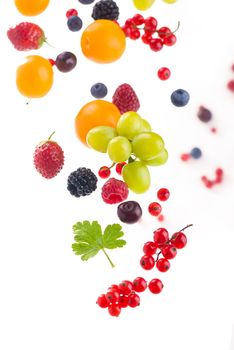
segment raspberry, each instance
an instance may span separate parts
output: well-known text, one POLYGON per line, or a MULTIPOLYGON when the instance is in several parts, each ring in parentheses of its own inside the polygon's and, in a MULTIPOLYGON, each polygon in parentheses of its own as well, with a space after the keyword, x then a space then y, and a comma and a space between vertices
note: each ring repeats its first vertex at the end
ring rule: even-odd
POLYGON ((102 19, 113 20, 118 20, 119 16, 119 9, 116 3, 112 0, 102 0, 98 2, 94 5, 92 16, 94 20, 102 19))
POLYGON ((137 96, 135 92, 132 87, 128 84, 124 84, 120 85, 116 90, 113 96, 112 101, 118 108, 119 109, 121 114, 125 114, 124 113, 129 111, 133 111, 137 112, 140 107, 140 104, 137 96))
POLYGON ((104 185, 102 188, 102 192, 101 194, 103 199, 105 203, 112 204, 120 203, 121 202, 127 199, 129 192, 127 185, 123 181, 115 179, 116 178, 110 178, 104 185))

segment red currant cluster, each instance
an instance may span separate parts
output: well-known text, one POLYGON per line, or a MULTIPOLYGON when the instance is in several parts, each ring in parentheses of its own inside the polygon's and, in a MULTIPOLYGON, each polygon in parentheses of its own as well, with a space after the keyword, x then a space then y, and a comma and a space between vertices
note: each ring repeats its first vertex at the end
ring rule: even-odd
MULTIPOLYGON (((227 83, 227 88, 232 92, 234 92, 234 80, 233 79, 231 80, 227 83)), ((234 73, 234 63, 231 67, 231 69, 234 73)))
POLYGON ((122 170, 124 166, 124 165, 128 164, 125 162, 121 162, 123 163, 116 163, 118 164, 113 163, 111 167, 103 166, 99 169, 98 174, 100 178, 105 179, 109 177, 110 177, 111 173, 111 169, 115 166, 116 173, 120 175, 122 174, 122 170))
POLYGON ((144 270, 150 270, 154 268, 154 265, 161 272, 165 272, 169 270, 170 266, 170 260, 174 258, 177 254, 177 249, 181 249, 185 247, 187 243, 187 239, 186 235, 182 231, 193 225, 189 225, 184 228, 178 232, 174 233, 170 239, 169 234, 165 228, 160 228, 155 231, 154 230, 153 241, 146 242, 143 247, 143 251, 145 255, 140 259, 140 264, 144 270), (156 254, 156 259, 152 256, 156 254), (160 258, 160 256, 161 255, 164 257, 160 258))
POLYGON ((158 24, 157 19, 153 17, 149 17, 145 19, 142 15, 137 14, 132 17, 126 20, 124 26, 121 27, 123 30, 126 36, 133 40, 141 39, 143 43, 149 45, 151 50, 156 52, 161 50, 165 44, 167 46, 172 46, 176 43, 177 39, 174 33, 167 27, 162 27, 157 30, 158 24), (141 29, 144 32, 141 36, 141 29), (142 25, 144 27, 138 27, 142 25))
POLYGON ((217 168, 215 172, 215 179, 213 180, 208 179, 206 176, 202 176, 202 178, 201 179, 204 184, 207 188, 212 188, 214 185, 221 184, 223 180, 224 173, 222 168, 217 168))
MULTIPOLYGON (((157 217, 160 222, 161 220, 161 223, 164 219, 164 217, 165 216, 161 215, 162 209, 162 205, 157 202, 153 202, 149 204, 148 209, 149 213, 153 216, 157 217)), ((161 188, 157 193, 157 196, 160 201, 167 201, 170 195, 170 194, 169 190, 165 188, 161 188)))
MULTIPOLYGON (((108 289, 107 293, 99 296, 96 303, 102 308, 108 308, 108 313, 112 316, 118 317, 122 310, 120 309, 129 307, 134 308, 140 305, 140 298, 137 293, 144 292, 147 288, 147 283, 145 279, 141 277, 136 277, 133 282, 126 280, 122 282, 118 285, 111 285, 108 289)), ((149 282, 148 287, 151 293, 156 294, 160 293, 163 288, 162 282, 158 279, 154 279, 149 282)))

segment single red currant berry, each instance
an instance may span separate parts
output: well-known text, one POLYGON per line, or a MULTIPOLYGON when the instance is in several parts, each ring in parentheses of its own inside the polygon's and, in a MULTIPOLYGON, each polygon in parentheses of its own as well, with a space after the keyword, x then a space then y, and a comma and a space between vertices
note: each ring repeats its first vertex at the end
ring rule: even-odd
POLYGON ((157 32, 159 37, 163 39, 167 36, 171 35, 171 30, 167 27, 161 27, 157 32))
POLYGON ((107 166, 103 166, 99 169, 98 173, 99 177, 102 177, 100 178, 105 179, 109 177, 111 173, 111 171, 107 166))
POLYGON ((205 186, 210 189, 211 188, 213 187, 214 183, 213 181, 209 180, 208 179, 205 183, 205 186))
POLYGON ((126 25, 122 26, 121 28, 124 32, 126 37, 129 37, 131 32, 131 27, 126 25))
POLYGON ((232 80, 228 82, 227 87, 230 91, 234 92, 234 80, 232 80))
POLYGON ((96 302, 98 306, 100 306, 102 308, 107 308, 109 305, 110 304, 108 300, 107 300, 105 295, 103 294, 99 296, 96 302))
POLYGON ((231 69, 234 73, 234 63, 231 67, 231 69))
POLYGON ((163 43, 167 46, 172 46, 176 43, 177 39, 175 35, 173 34, 169 35, 164 37, 166 38, 163 39, 163 43))
POLYGON ((166 188, 162 188, 158 190, 157 195, 158 199, 161 201, 167 201, 170 196, 170 193, 168 189, 166 188))
POLYGON ((152 279, 149 283, 148 287, 150 291, 154 294, 158 294, 162 291, 163 287, 164 287, 162 282, 160 281, 162 280, 156 279, 152 279))
POLYGON ((134 22, 132 18, 128 19, 125 21, 125 26, 130 26, 130 27, 134 26, 134 22))
POLYGON ((162 272, 166 272, 168 271, 170 267, 170 262, 166 259, 162 258, 160 259, 156 262, 156 266, 159 271, 162 272))
POLYGON ((116 292, 120 294, 119 286, 115 284, 111 285, 108 289, 108 291, 116 292))
POLYGON ((168 231, 164 228, 158 228, 155 232, 154 230, 154 234, 153 238, 155 242, 159 245, 162 245, 166 243, 169 239, 169 235, 168 231))
POLYGON ((157 25, 158 24, 156 19, 153 17, 149 17, 145 19, 145 26, 144 28, 145 32, 151 32, 151 33, 156 31, 157 25))
POLYGON ((115 304, 111 304, 110 306, 109 304, 108 311, 111 316, 118 317, 121 312, 121 307, 120 309, 119 305, 115 304))
POLYGON ((152 35, 149 33, 144 33, 141 38, 141 40, 142 40, 144 44, 150 44, 150 43, 152 39, 152 35))
POLYGON ((220 178, 222 177, 224 172, 222 168, 217 168, 215 172, 217 177, 220 178))
POLYGON ((128 305, 133 308, 134 308, 140 305, 140 299, 139 295, 135 293, 131 293, 128 297, 128 305))
POLYGON ((154 255, 156 252, 157 248, 157 244, 155 242, 149 241, 150 242, 146 242, 143 247, 143 252, 147 255, 154 255))
POLYGON ((163 67, 158 70, 158 75, 159 79, 160 79, 164 81, 169 79, 171 75, 171 73, 169 69, 165 67, 163 67))
POLYGON ((48 59, 48 60, 53 67, 55 65, 55 61, 52 59, 48 59))
POLYGON ((129 34, 130 39, 135 40, 139 39, 141 35, 139 30, 137 29, 131 29, 130 36, 129 34))
POLYGON ((201 179, 205 184, 208 180, 206 176, 202 176, 201 179))
POLYGON ((119 293, 111 290, 107 290, 109 291, 106 294, 106 298, 109 302, 110 303, 117 303, 119 300, 119 293))
POLYGON ((175 257, 177 254, 177 249, 172 245, 168 244, 168 245, 163 246, 161 250, 162 254, 165 258, 170 260, 171 259, 175 258, 175 257))
POLYGON ((141 265, 143 269, 147 270, 151 270, 154 266, 155 265, 155 261, 153 257, 148 255, 144 255, 141 259, 140 261, 140 265, 141 265))
POLYGON ((136 14, 132 19, 133 23, 136 25, 141 25, 145 23, 145 20, 143 16, 139 14, 136 14))
POLYGON ((120 295, 119 301, 118 304, 120 308, 126 308, 128 305, 128 296, 126 295, 120 295))
POLYGON ((66 13, 66 17, 68 18, 73 16, 77 16, 78 15, 78 11, 75 9, 69 9, 66 13))
POLYGON ((190 154, 185 153, 180 156, 182 157, 180 157, 182 161, 187 161, 191 158, 190 154))
POLYGON ((151 50, 156 52, 160 51, 163 47, 163 43, 161 39, 155 38, 157 39, 152 39, 150 42, 150 46, 151 50))
POLYGON ((164 219, 164 215, 159 215, 158 217, 158 221, 161 222, 163 222, 165 218, 164 219))
POLYGON ((122 281, 119 285, 119 289, 121 294, 126 295, 130 294, 133 288, 133 286, 132 282, 128 281, 129 280, 126 280, 122 281))
POLYGON ((157 216, 161 213, 162 209, 160 204, 156 202, 152 202, 148 207, 148 209, 149 213, 153 216, 157 216))
POLYGON ((171 242, 175 248, 176 247, 177 249, 181 249, 185 247, 187 243, 187 239, 186 235, 182 232, 177 232, 173 234, 171 238, 171 242))
POLYGON ((124 162, 121 162, 123 163, 117 163, 115 168, 116 172, 120 175, 122 174, 123 167, 128 163, 124 162))
POLYGON ((145 291, 147 287, 147 283, 145 279, 141 277, 138 277, 134 279, 133 284, 133 290, 137 292, 141 292, 145 291))
POLYGON ((217 133, 217 129, 214 127, 212 127, 211 130, 212 133, 217 133))

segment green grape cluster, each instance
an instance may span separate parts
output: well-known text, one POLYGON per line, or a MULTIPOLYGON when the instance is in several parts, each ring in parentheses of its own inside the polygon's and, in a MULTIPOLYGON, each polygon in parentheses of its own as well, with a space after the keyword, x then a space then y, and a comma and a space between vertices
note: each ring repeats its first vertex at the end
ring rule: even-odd
POLYGON ((159 166, 165 164, 168 158, 168 153, 164 146, 164 142, 160 135, 152 131, 150 124, 137 113, 135 112, 125 112, 120 118, 117 124, 116 129, 108 126, 99 126, 90 130, 87 135, 87 144, 93 149, 99 152, 107 153, 112 162, 117 163, 128 161, 128 164, 125 165, 122 173, 123 179, 129 188, 136 193, 144 193, 150 188, 150 173, 147 166, 159 166))
MULTIPOLYGON (((138 10, 144 11, 149 9, 154 4, 155 0, 133 0, 133 2, 135 6, 138 10)), ((172 4, 176 2, 178 0, 163 0, 165 3, 172 4)))

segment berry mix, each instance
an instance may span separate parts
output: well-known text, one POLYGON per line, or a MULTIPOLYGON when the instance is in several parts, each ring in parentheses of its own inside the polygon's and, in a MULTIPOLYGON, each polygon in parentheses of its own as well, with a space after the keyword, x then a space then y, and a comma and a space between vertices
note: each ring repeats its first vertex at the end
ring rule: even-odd
MULTIPOLYGON (((110 100, 105 99, 109 92, 108 87, 102 82, 96 82, 89 88, 93 100, 82 106, 75 119, 75 132, 80 142, 97 152, 107 154, 110 164, 100 166, 97 171, 81 166, 72 171, 67 179, 67 190, 72 196, 79 198, 92 195, 102 180, 100 200, 109 205, 116 206, 116 218, 122 223, 131 225, 139 223, 146 214, 162 222, 165 218, 162 205, 170 198, 170 190, 160 187, 146 210, 136 201, 129 199, 132 192, 139 196, 149 190, 151 183, 150 168, 164 165, 168 159, 168 153, 163 138, 153 130, 150 124, 139 112, 140 100, 133 86, 127 83, 117 86, 110 100)), ((118 23, 120 12, 117 2, 110 0, 102 0, 94 2, 94 0, 78 0, 79 6, 92 4, 90 14, 90 24, 84 29, 82 16, 76 8, 68 9, 66 13, 67 29, 73 33, 82 31, 80 45, 83 56, 93 62, 103 64, 115 62, 124 54, 128 38, 132 40, 140 40, 154 52, 158 52, 164 47, 174 46, 177 41, 176 33, 180 25, 173 31, 165 26, 158 26, 158 20, 153 16, 145 17, 138 13, 125 20, 124 24, 118 23)), ((16 75, 16 85, 20 93, 29 99, 40 98, 48 94, 53 85, 54 67, 60 72, 67 73, 76 68, 77 56, 68 50, 58 54, 56 58, 47 58, 37 55, 28 56, 25 63, 18 67, 16 75)), ((95 256, 99 251, 103 252, 112 267, 115 267, 106 250, 125 247, 126 242, 123 238, 124 233, 120 224, 110 224, 102 231, 101 225, 96 221, 91 222, 87 220, 73 225, 74 241, 72 248, 75 254, 80 256, 82 261, 86 261, 95 256)), ((153 240, 145 243, 143 247, 143 255, 140 260, 140 265, 145 271, 155 269, 159 273, 164 273, 170 269, 172 259, 176 257, 178 251, 186 246, 187 238, 184 232, 191 224, 170 236, 166 228, 156 228, 153 233, 153 240)), ((100 295, 97 300, 97 305, 108 310, 110 316, 119 316, 123 308, 134 308, 140 305, 140 298, 139 294, 147 290, 154 294, 159 294, 163 289, 163 282, 157 278, 148 281, 142 277, 136 277, 133 281, 125 280, 118 284, 111 285, 105 294, 100 295)), ((40 175, 46 179, 52 179, 62 171, 64 164, 64 152, 58 143, 52 140, 54 133, 48 139, 39 143, 34 152, 33 160, 35 168, 40 175)), ((39 50, 47 40, 43 29, 33 23, 25 21, 8 30, 7 35, 14 48, 19 51, 39 50)), ((15 5, 23 16, 36 16, 46 10, 49 0, 27 2, 18 0, 15 5)), ((179 88, 171 93, 168 100, 176 107, 184 107, 189 103, 190 95, 185 89, 179 88)), ((201 180, 208 189, 223 182, 224 171, 220 167, 215 170, 215 179, 211 180, 206 176, 202 176, 201 180)), ((199 160, 204 152, 198 147, 193 147, 190 152, 181 154, 181 161, 199 160)), ((200 105, 197 116, 200 121, 209 124, 212 119, 212 112, 206 107, 200 105)), ((134 7, 140 11, 149 10, 156 0, 132 0, 134 7)), ((170 78, 172 71, 167 67, 161 67, 154 73, 162 82, 170 78)), ((234 85, 232 80, 228 85, 229 90, 234 91, 234 85)), ((177 0, 162 0, 170 5, 177 0)), ((216 127, 211 127, 212 134, 217 132, 216 127)))

